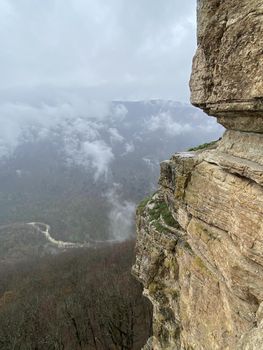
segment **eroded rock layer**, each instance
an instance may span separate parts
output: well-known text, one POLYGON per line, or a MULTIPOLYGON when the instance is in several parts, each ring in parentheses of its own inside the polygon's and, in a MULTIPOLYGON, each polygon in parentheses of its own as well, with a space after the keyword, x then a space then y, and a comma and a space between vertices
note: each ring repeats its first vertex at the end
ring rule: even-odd
MULTIPOLYGON (((145 286, 144 292, 154 304, 154 349, 261 349, 257 347, 241 347, 258 331, 262 337, 257 336, 263 344, 262 315, 261 304, 263 300, 263 215, 262 159, 257 158, 258 147, 252 153, 253 135, 244 138, 243 142, 248 142, 247 148, 253 155, 247 160, 238 143, 241 136, 239 132, 227 132, 216 148, 199 152, 174 155, 170 161, 165 161, 161 165, 160 190, 140 205, 137 212, 137 259, 133 269, 135 274, 145 286), (228 150, 227 144, 234 141, 235 146, 228 150)), ((261 136, 255 134, 255 141, 261 136)))
POLYGON ((154 309, 153 335, 145 349, 200 350, 230 349, 263 350, 263 107, 263 61, 263 2, 259 0, 242 1, 200 0, 198 6, 198 49, 194 61, 191 83, 192 101, 210 114, 214 114, 227 129, 221 140, 204 150, 177 154, 161 164, 160 187, 157 193, 140 204, 137 211, 137 253, 133 272, 144 285, 144 293, 152 302, 154 309))
POLYGON ((198 48, 193 63, 193 68, 191 80, 192 103, 202 108, 211 115, 217 116, 219 121, 227 128, 248 131, 263 132, 263 86, 262 82, 263 72, 263 56, 262 52, 263 42, 263 0, 198 0, 198 48))

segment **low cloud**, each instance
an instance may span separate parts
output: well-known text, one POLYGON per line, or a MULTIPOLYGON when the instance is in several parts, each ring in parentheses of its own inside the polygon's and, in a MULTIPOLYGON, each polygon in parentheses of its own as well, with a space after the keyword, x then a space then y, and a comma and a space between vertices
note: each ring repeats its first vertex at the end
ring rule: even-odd
POLYGON ((108 134, 110 143, 119 142, 123 142, 123 137, 119 134, 117 129, 107 127, 109 122, 115 120, 119 121, 125 117, 127 113, 127 109, 120 104, 116 104, 93 101, 89 101, 71 96, 68 102, 62 102, 55 104, 43 104, 39 106, 35 105, 17 103, 0 103, 0 159, 11 157, 15 150, 22 144, 26 142, 36 142, 46 138, 59 137, 68 163, 82 166, 86 169, 93 170, 95 181, 100 177, 106 178, 108 174, 110 165, 114 157, 112 150, 111 145, 106 143, 101 133, 108 134))
POLYGON ((90 164, 95 170, 95 172, 94 177, 96 181, 102 174, 106 179, 108 174, 109 165, 114 158, 114 156, 110 147, 105 144, 106 143, 101 140, 97 140, 93 142, 88 142, 88 141, 83 143, 83 150, 82 155, 84 155, 85 159, 84 161, 88 160, 88 165, 90 164))
POLYGON ((122 200, 119 194, 121 190, 121 185, 114 183, 110 191, 107 192, 106 197, 111 206, 110 211, 108 215, 109 216, 110 224, 109 230, 111 239, 122 241, 127 239, 133 235, 134 231, 134 223, 135 209, 136 205, 132 202, 124 200, 122 200))
POLYGON ((112 143, 122 143, 124 141, 124 137, 120 135, 117 129, 115 128, 109 128, 108 133, 109 131, 110 137, 111 144, 112 143))
POLYGON ((174 120, 169 112, 161 112, 160 114, 152 116, 148 122, 147 120, 147 127, 149 131, 154 132, 160 130, 160 131, 164 131, 167 135, 172 136, 180 135, 187 132, 191 132, 193 129, 191 125, 187 123, 188 124, 181 124, 174 120))
MULTIPOLYGON (((105 102, 93 100, 88 101, 85 95, 68 94, 63 97, 41 104, 33 101, 25 103, 19 102, 0 102, 0 160, 11 157, 17 148, 24 143, 38 142, 47 139, 51 142, 59 142, 61 151, 64 155, 68 164, 80 166, 94 174, 94 179, 98 181, 99 178, 107 180, 114 157, 114 152, 123 156, 138 150, 138 144, 144 142, 143 138, 157 132, 161 135, 171 137, 181 135, 189 137, 194 133, 219 135, 222 129, 213 118, 208 118, 204 115, 186 106, 190 110, 183 110, 180 116, 180 104, 176 110, 175 102, 160 102, 160 112, 150 116, 146 112, 144 122, 137 125, 135 119, 135 124, 140 129, 137 135, 127 129, 127 120, 128 110, 124 103, 111 102, 105 102), (177 116, 172 112, 166 109, 171 108, 177 111, 177 116)), ((133 117, 131 108, 129 118, 133 117)))
POLYGON ((122 155, 122 156, 126 155, 135 151, 135 146, 133 142, 129 142, 131 143, 125 143, 124 148, 125 146, 125 151, 122 155))
POLYGON ((168 136, 172 137, 173 136, 186 135, 189 137, 192 133, 205 134, 219 134, 223 132, 224 128, 219 124, 217 122, 215 118, 209 117, 203 113, 199 110, 195 111, 194 107, 187 111, 187 109, 180 116, 180 105, 178 105, 178 109, 175 116, 175 112, 163 111, 155 115, 152 115, 151 118, 144 123, 144 128, 150 132, 154 132, 159 131, 164 133, 168 136), (186 120, 184 123, 184 118, 186 120))
POLYGON ((157 162, 153 160, 146 157, 143 157, 142 159, 152 171, 158 167, 159 167, 159 162, 157 162))

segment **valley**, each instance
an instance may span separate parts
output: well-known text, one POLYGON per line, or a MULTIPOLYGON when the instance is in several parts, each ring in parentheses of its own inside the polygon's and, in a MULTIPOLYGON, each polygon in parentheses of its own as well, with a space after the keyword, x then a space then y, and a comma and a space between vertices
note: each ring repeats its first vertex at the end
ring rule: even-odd
MULTIPOLYGON (((116 101, 109 104, 108 110, 103 117, 84 115, 70 117, 66 115, 61 119, 49 121, 44 118, 37 124, 28 123, 24 125, 17 124, 18 133, 7 140, 2 136, 1 149, 6 151, 0 157, 0 225, 8 225, 20 222, 44 222, 52 228, 52 239, 78 245, 96 241, 114 240, 121 241, 134 235, 134 218, 135 206, 143 198, 158 188, 159 165, 160 161, 171 156, 176 151, 181 151, 198 144, 220 138, 223 129, 213 121, 207 120, 202 113, 191 106, 172 101, 157 100, 132 102, 116 101), (11 140, 17 147, 11 148, 11 140)), ((12 136, 12 129, 8 132, 12 136)))

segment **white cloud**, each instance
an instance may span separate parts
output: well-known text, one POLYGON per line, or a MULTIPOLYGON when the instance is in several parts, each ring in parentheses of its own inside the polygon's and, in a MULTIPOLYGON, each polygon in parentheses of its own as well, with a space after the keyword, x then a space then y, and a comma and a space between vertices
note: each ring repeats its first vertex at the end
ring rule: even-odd
POLYGON ((125 146, 125 154, 131 153, 135 151, 135 146, 132 142, 130 143, 126 143, 125 146))
POLYGON ((101 133, 108 133, 110 138, 111 142, 123 142, 123 137, 119 134, 117 129, 113 128, 108 129, 107 120, 118 120, 127 114, 127 110, 120 105, 115 106, 109 103, 82 100, 73 96, 67 103, 61 102, 56 105, 52 105, 42 104, 39 106, 17 103, 0 103, 0 158, 10 157, 19 145, 25 142, 37 141, 44 138, 52 136, 60 137, 62 146, 68 163, 82 166, 88 170, 93 170, 95 181, 100 177, 106 178, 109 170, 110 165, 114 157, 111 147, 102 139, 101 133))
POLYGON ((112 108, 111 115, 111 116, 114 120, 118 120, 120 122, 125 118, 128 112, 127 108, 122 104, 120 103, 116 104, 114 104, 112 108))
POLYGON ((110 233, 110 237, 113 239, 122 241, 132 236, 134 231, 134 223, 135 209, 136 205, 132 202, 121 200, 120 195, 119 197, 119 192, 121 188, 119 184, 113 184, 112 188, 107 192, 106 197, 111 206, 111 209, 109 213, 110 225, 109 231, 110 233))
POLYGON ((70 142, 66 142, 65 147, 67 158, 69 164, 73 164, 81 166, 88 170, 93 168, 94 172, 94 179, 98 181, 98 178, 102 176, 106 181, 107 177, 110 163, 114 158, 111 148, 102 140, 88 141, 81 143, 76 139, 72 138, 70 142))
POLYGON ((153 160, 146 157, 143 157, 142 160, 146 163, 148 167, 152 170, 157 167, 159 167, 159 162, 157 162, 153 160))
POLYGON ((157 115, 152 116, 150 120, 148 121, 147 122, 146 127, 147 127, 149 131, 155 131, 160 130, 164 131, 167 135, 173 136, 180 135, 184 133, 190 132, 194 129, 193 128, 190 124, 186 123, 187 124, 181 124, 177 122, 174 120, 169 112, 162 112, 157 115))
POLYGON ((124 140, 123 136, 121 136, 116 128, 109 128, 108 131, 110 135, 110 139, 111 143, 122 143, 124 140))

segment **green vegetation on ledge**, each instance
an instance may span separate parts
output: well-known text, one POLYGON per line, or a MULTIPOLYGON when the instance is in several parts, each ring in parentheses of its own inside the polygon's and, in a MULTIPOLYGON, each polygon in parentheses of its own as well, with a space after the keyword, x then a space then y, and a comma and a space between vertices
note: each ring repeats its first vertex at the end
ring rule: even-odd
POLYGON ((164 220, 165 224, 172 227, 179 228, 179 226, 178 224, 173 217, 167 205, 164 201, 157 201, 155 204, 154 208, 149 210, 149 212, 151 220, 158 220, 161 218, 164 220))
POLYGON ((157 230, 161 232, 168 232, 168 229, 161 223, 164 222, 167 226, 179 229, 180 227, 176 220, 173 217, 166 203, 162 197, 161 199, 157 192, 156 191, 151 197, 147 197, 139 203, 138 207, 137 208, 137 215, 142 215, 146 207, 145 215, 147 213, 151 222, 154 222, 154 225, 157 230), (152 204, 150 205, 147 207, 148 204, 152 204))
POLYGON ((213 141, 209 143, 205 143, 197 146, 195 147, 189 148, 188 151, 195 151, 209 149, 214 148, 217 144, 217 142, 221 139, 214 141, 213 141))
POLYGON ((148 203, 151 199, 151 197, 147 197, 141 201, 137 207, 137 212, 138 214, 142 214, 143 211, 148 203))

